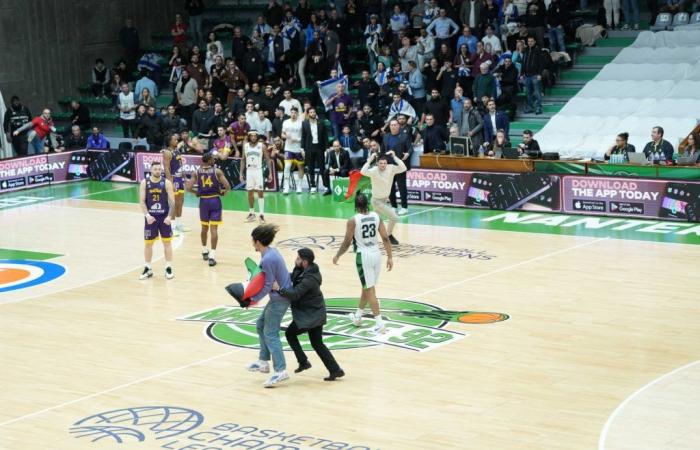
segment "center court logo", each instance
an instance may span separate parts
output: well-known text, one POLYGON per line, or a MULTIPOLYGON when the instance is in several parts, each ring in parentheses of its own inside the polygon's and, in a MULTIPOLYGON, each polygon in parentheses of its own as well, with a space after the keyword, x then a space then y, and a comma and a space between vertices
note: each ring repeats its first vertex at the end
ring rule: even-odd
POLYGON ((45 283, 49 282, 63 275, 66 271, 65 267, 58 264, 42 261, 18 260, 11 260, 5 259, 0 261, 0 293, 5 292, 23 289, 45 283))
MULTIPOLYGON (((381 299, 382 316, 386 318, 387 333, 376 335, 368 329, 372 319, 367 318, 361 327, 354 326, 348 315, 356 310, 358 298, 326 298, 327 322, 324 328, 324 341, 330 350, 353 349, 382 345, 386 345, 420 352, 427 351, 461 339, 467 334, 444 329, 448 323, 477 324, 486 324, 507 320, 510 316, 500 313, 444 310, 434 305, 414 301, 395 299, 381 299)), ((256 322, 264 309, 260 308, 241 309, 237 306, 220 306, 179 318, 177 320, 209 323, 206 334, 214 340, 232 346, 255 349, 259 349, 259 340, 256 328, 256 322)), ((284 338, 284 331, 293 318, 289 310, 283 320, 283 328, 280 334, 284 350, 291 350, 284 338)), ((307 335, 301 335, 299 340, 305 350, 312 351, 307 335)))

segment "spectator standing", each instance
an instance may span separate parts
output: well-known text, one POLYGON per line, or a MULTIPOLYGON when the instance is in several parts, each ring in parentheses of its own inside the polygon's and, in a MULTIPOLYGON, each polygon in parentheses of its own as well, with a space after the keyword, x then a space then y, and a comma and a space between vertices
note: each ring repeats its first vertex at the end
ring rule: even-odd
POLYGON ((426 125, 420 133, 423 141, 423 145, 424 153, 441 152, 445 151, 447 147, 448 133, 445 125, 436 123, 432 114, 427 114, 425 121, 426 125))
POLYGON ((549 30, 550 51, 565 52, 566 50, 565 39, 564 40, 565 32, 564 28, 568 20, 568 10, 566 5, 560 0, 551 0, 547 14, 547 23, 549 30))
POLYGON ((136 126, 135 122, 137 105, 133 94, 130 90, 128 83, 124 82, 121 86, 121 90, 117 101, 120 114, 120 121, 122 128, 124 138, 136 137, 136 126))
MULTIPOLYGON (((318 118, 315 108, 311 108, 307 113, 307 118, 302 122, 301 131, 301 151, 305 158, 305 164, 308 169, 310 177, 310 192, 313 193, 317 192, 316 179, 316 169, 323 171, 322 163, 324 152, 328 144, 328 137, 326 129, 322 122, 318 118)), ((330 185, 324 183, 327 190, 330 185)))
POLYGON ((450 41, 460 30, 459 26, 451 19, 447 17, 445 8, 441 8, 438 17, 427 27, 426 31, 431 34, 434 34, 435 38, 435 44, 436 48, 440 48, 443 43, 447 44, 451 48, 452 46, 450 41))
POLYGON ((156 115, 156 110, 154 106, 149 106, 145 115, 142 116, 139 125, 139 129, 137 133, 138 137, 145 137, 152 151, 156 151, 160 149, 164 146, 165 130, 165 126, 162 117, 156 115))
POLYGON ((187 26, 184 22, 181 14, 175 14, 175 21, 171 28, 171 34, 173 38, 173 44, 180 48, 181 53, 185 53, 187 45, 187 26))
POLYGON ((203 40, 202 23, 204 8, 203 0, 186 0, 185 4, 185 8, 188 13, 189 19, 189 26, 191 35, 195 43, 201 43, 203 40))
POLYGON ((11 99, 10 107, 6 110, 3 122, 3 129, 8 135, 8 141, 11 141, 16 156, 26 156, 28 148, 27 131, 14 135, 15 131, 21 128, 31 120, 31 114, 28 108, 22 104, 18 96, 14 95, 11 99))
POLYGON ((524 112, 531 113, 534 107, 536 114, 542 114, 541 97, 542 99, 541 84, 541 75, 544 68, 544 59, 541 48, 537 45, 533 36, 529 36, 527 42, 527 47, 523 54, 523 59, 521 71, 521 76, 524 80, 527 97, 527 103, 524 112))
POLYGON ((191 129, 192 132, 207 148, 209 140, 213 135, 213 128, 215 117, 214 110, 209 105, 206 100, 201 99, 198 103, 198 109, 193 113, 191 129))
POLYGON ((465 98, 462 113, 461 125, 459 131, 459 135, 468 137, 469 139, 468 143, 469 151, 472 156, 476 156, 476 150, 483 144, 483 133, 484 123, 481 115, 473 105, 473 101, 469 98, 465 98))
POLYGON ((176 86, 176 95, 180 109, 179 113, 182 118, 185 119, 188 125, 192 123, 192 115, 194 111, 197 97, 197 90, 198 86, 196 81, 190 77, 189 72, 185 70, 182 75, 176 86))
MULTIPOLYGON (((343 126, 350 121, 350 117, 352 113, 353 100, 349 95, 345 93, 345 84, 339 82, 336 86, 336 94, 326 100, 325 104, 331 111, 330 117, 332 126, 333 136, 337 139, 340 137, 343 126)), ((324 146, 328 144, 325 142, 324 146)))
POLYGON ((135 67, 138 60, 140 47, 140 41, 138 31, 133 25, 132 19, 125 19, 125 25, 120 29, 119 36, 120 44, 124 50, 125 54, 124 57, 127 63, 128 70, 133 70, 135 67))
MULTIPOLYGON (((410 158, 413 152, 413 147, 412 143, 404 133, 400 133, 400 125, 397 119, 392 119, 389 124, 390 132, 383 136, 383 149, 385 154, 393 152, 394 156, 402 161, 406 169, 410 171, 410 158)), ((400 173, 396 173, 391 184, 391 189, 389 198, 393 208, 397 208, 396 190, 399 191, 401 199, 401 208, 398 209, 397 214, 402 215, 408 213, 407 204, 407 186, 406 171, 400 173)), ((398 165, 394 160, 393 163, 398 165)))

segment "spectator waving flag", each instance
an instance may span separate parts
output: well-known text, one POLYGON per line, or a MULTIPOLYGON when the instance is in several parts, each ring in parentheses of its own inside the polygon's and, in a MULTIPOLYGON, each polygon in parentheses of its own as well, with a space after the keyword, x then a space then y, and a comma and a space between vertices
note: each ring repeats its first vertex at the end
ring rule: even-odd
POLYGON ((347 92, 348 88, 348 77, 344 75, 341 75, 341 69, 338 63, 338 77, 319 82, 319 94, 324 105, 326 101, 336 93, 336 86, 339 84, 344 84, 347 92))
POLYGON ((161 72, 161 64, 163 60, 158 54, 152 53, 148 53, 143 55, 140 59, 138 63, 138 70, 144 69, 150 72, 161 72))
POLYGON ((360 170, 351 170, 349 174, 349 179, 348 190, 343 201, 347 202, 351 200, 356 192, 360 192, 371 187, 371 182, 370 178, 362 175, 360 170))

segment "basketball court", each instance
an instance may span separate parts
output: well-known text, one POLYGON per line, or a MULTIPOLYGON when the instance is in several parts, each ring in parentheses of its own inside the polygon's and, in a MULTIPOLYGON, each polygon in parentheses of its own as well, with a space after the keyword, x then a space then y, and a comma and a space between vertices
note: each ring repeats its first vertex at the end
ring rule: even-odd
MULTIPOLYGON (((82 182, 0 196, 0 276, 0 449, 330 449, 700 449, 700 304, 696 288, 700 238, 699 224, 434 207, 412 206, 394 232, 401 245, 395 249, 394 271, 383 271, 377 289, 391 331, 378 337, 352 327, 346 315, 355 309, 360 287, 352 256, 346 254, 336 267, 331 262, 353 208, 319 195, 266 194, 267 220, 281 227, 276 244, 291 269, 297 247, 313 247, 323 276, 322 288, 328 304, 327 342, 347 376, 340 381, 324 383, 325 369, 313 352, 308 353, 313 367, 272 390, 261 387, 266 375, 246 372, 245 365, 257 358, 255 323, 259 309, 241 310, 223 289, 226 284, 245 279, 244 258, 259 259, 251 244, 245 192, 227 194, 215 268, 202 261, 196 198, 187 194, 183 222, 194 230, 175 240, 174 280, 163 278, 163 260, 154 261, 154 278, 141 282, 143 217, 138 207, 138 186, 114 183, 82 182)), ((292 352, 286 352, 288 371, 297 367, 292 352)), ((156 242, 156 258, 163 254, 156 242)))

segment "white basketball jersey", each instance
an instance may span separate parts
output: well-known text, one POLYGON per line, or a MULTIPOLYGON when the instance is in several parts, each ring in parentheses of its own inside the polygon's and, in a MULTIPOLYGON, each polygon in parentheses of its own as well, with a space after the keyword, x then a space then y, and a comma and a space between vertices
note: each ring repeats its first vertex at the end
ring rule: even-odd
POLYGON ((363 214, 359 213, 354 216, 355 224, 355 230, 353 240, 355 252, 360 252, 379 251, 378 245, 380 218, 376 212, 370 212, 367 214, 363 214))
POLYGON ((244 142, 244 150, 246 161, 246 167, 253 169, 253 168, 257 169, 262 168, 263 148, 263 143, 257 142, 254 146, 247 142, 244 142))

